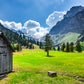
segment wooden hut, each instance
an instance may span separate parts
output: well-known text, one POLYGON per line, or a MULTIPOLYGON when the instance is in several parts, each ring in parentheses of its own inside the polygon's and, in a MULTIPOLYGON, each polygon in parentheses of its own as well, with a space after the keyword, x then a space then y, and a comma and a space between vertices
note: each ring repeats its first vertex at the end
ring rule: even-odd
POLYGON ((7 73, 12 71, 12 53, 14 50, 11 45, 9 41, 7 39, 1 31, 0 33, 0 74, 7 73))

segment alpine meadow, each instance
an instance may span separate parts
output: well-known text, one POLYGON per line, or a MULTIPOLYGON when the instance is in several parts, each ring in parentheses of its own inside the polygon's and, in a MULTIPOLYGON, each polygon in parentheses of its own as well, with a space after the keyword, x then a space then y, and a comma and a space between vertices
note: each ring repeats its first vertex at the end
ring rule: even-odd
POLYGON ((0 0, 0 51, 0 84, 84 84, 84 1, 82 0, 10 0, 0 0))

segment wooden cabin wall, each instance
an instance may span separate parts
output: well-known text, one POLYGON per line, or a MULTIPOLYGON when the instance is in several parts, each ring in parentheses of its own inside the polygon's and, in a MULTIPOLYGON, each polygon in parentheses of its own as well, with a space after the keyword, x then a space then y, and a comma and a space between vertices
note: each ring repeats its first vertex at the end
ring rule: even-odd
POLYGON ((12 51, 7 44, 3 39, 3 38, 0 37, 0 74, 5 73, 12 71, 12 51))

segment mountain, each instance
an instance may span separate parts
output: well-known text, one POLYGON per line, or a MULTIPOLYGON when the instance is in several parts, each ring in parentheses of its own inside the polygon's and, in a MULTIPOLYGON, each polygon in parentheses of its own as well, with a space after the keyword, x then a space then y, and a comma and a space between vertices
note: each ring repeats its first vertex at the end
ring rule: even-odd
POLYGON ((55 45, 62 44, 60 43, 67 42, 75 42, 81 39, 83 36, 81 38, 81 34, 84 30, 84 7, 80 6, 75 6, 71 8, 70 11, 67 12, 65 16, 64 14, 64 18, 60 21, 50 30, 49 34, 51 35, 52 39, 53 40, 55 45))
POLYGON ((70 10, 70 11, 67 12, 65 16, 64 14, 64 20, 63 18, 60 22, 59 20, 58 22, 50 31, 51 36, 52 35, 60 33, 62 30, 63 28, 64 30, 64 28, 71 19, 71 18, 77 14, 79 12, 84 9, 84 7, 80 6, 74 6, 76 7, 72 7, 70 10))

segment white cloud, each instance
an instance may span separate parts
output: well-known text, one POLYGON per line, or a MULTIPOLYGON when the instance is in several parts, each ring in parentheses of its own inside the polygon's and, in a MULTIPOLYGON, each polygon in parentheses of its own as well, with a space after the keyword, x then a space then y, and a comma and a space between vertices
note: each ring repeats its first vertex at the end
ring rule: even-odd
POLYGON ((49 34, 48 28, 39 27, 38 30, 39 28, 39 32, 37 32, 33 35, 38 38, 43 36, 47 34, 48 32, 49 34))
MULTIPOLYGON (((51 28, 47 28, 41 27, 39 22, 33 20, 29 20, 24 23, 24 25, 23 27, 21 23, 11 22, 0 20, 0 23, 4 26, 9 29, 20 30, 26 33, 29 33, 27 34, 33 37, 38 38, 45 36, 43 35, 46 35, 46 33, 49 33, 49 29, 51 28)), ((54 16, 53 19, 55 18, 54 16)))
POLYGON ((33 28, 40 27, 40 23, 33 20, 28 20, 28 21, 24 23, 24 27, 29 29, 33 28))
POLYGON ((20 23, 12 22, 4 21, 0 20, 0 23, 5 27, 9 29, 12 29, 17 30, 22 29, 22 24, 20 23))
POLYGON ((41 27, 39 22, 33 20, 29 20, 24 23, 24 25, 23 27, 21 23, 12 22, 4 21, 0 20, 0 23, 4 26, 9 29, 20 30, 26 33, 29 33, 27 34, 33 37, 38 38, 39 38, 43 36, 47 33, 49 32, 48 28, 45 28, 41 27))
POLYGON ((39 22, 37 22, 33 20, 28 20, 28 21, 24 23, 24 27, 27 31, 28 34, 36 38, 39 38, 43 36, 47 33, 48 33, 48 29, 46 28, 41 27, 39 22))
POLYGON ((65 11, 61 12, 63 11, 55 11, 51 14, 50 14, 46 20, 46 24, 50 26, 51 27, 53 27, 56 23, 62 19, 63 19, 63 15, 67 13, 65 11))

